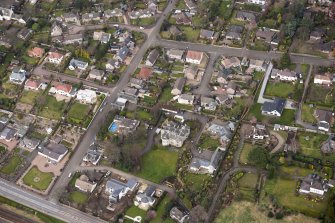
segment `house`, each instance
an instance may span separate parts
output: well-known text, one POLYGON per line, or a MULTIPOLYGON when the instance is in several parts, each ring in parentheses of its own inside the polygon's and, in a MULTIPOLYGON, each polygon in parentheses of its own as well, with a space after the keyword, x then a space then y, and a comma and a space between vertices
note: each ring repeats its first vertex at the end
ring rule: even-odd
POLYGON ((197 9, 197 5, 192 1, 194 0, 184 0, 185 4, 189 10, 196 10, 197 9))
POLYGON ((214 36, 215 32, 210 30, 202 29, 200 31, 200 38, 205 39, 214 39, 214 36))
POLYGON ((249 125, 251 124, 243 124, 242 130, 243 128, 244 130, 243 134, 246 139, 264 140, 270 136, 268 130, 267 130, 265 125, 261 124, 249 125))
POLYGON ((52 51, 48 53, 47 61, 51 63, 59 65, 62 61, 64 57, 64 55, 60 53, 53 51, 52 51))
POLYGON ((191 172, 203 174, 212 174, 218 169, 221 158, 222 158, 223 152, 220 148, 217 148, 214 153, 213 152, 209 159, 194 157, 193 157, 189 166, 189 169, 191 172))
POLYGON ((322 179, 319 175, 315 174, 309 174, 309 175, 302 179, 300 184, 299 193, 304 194, 312 194, 320 196, 323 196, 328 190, 330 186, 327 181, 327 180, 322 179))
POLYGON ((38 139, 26 136, 20 141, 19 146, 21 148, 31 150, 35 150, 37 148, 41 141, 38 139))
POLYGON ((315 45, 315 50, 321 51, 322 52, 328 54, 332 52, 335 46, 333 45, 335 45, 335 41, 331 41, 327 42, 320 41, 319 43, 315 45))
POLYGON ((320 109, 316 109, 314 113, 314 115, 318 122, 318 128, 319 130, 328 132, 330 129, 332 122, 332 112, 330 111, 320 109))
POLYGON ((116 69, 120 68, 120 62, 118 60, 114 59, 109 59, 106 64, 105 67, 106 65, 106 70, 109 71, 114 71, 112 70, 116 69))
POLYGON ((188 222, 189 218, 189 213, 185 211, 183 211, 179 208, 175 206, 171 209, 169 214, 172 219, 178 223, 183 223, 188 222))
POLYGON ((132 179, 130 179, 125 183, 121 181, 114 179, 110 179, 112 180, 108 180, 106 184, 105 191, 109 196, 109 201, 112 203, 116 203, 122 199, 128 192, 130 192, 134 191, 138 184, 138 183, 136 180, 132 179))
POLYGON ((138 97, 139 91, 138 89, 129 87, 124 87, 122 91, 118 93, 118 96, 122 98, 127 99, 125 100, 131 103, 137 104, 138 97))
POLYGON ((10 8, 0 7, 0 20, 11 20, 14 13, 12 8, 10 8))
POLYGON ((27 40, 32 34, 33 32, 32 30, 27 28, 24 28, 22 29, 18 32, 17 37, 23 40, 27 40))
POLYGON ((150 11, 154 14, 156 14, 156 13, 158 10, 158 5, 154 2, 156 1, 150 1, 147 3, 147 7, 149 10, 150 11))
POLYGON ((99 12, 91 12, 89 13, 84 13, 82 16, 82 22, 87 23, 93 21, 98 21, 100 20, 100 16, 101 16, 99 12))
POLYGON ((189 50, 190 51, 187 51, 186 57, 186 61, 187 63, 198 64, 198 65, 201 64, 203 57, 204 57, 204 53, 202 52, 197 51, 193 51, 189 50))
POLYGON ((236 19, 238 20, 252 22, 252 23, 256 23, 256 17, 253 13, 244 11, 237 11, 236 15, 236 19))
POLYGON ((232 41, 235 40, 240 41, 242 36, 242 33, 244 29, 243 26, 235 25, 231 25, 228 32, 226 34, 225 39, 228 40, 232 41))
POLYGON ((220 120, 213 120, 213 121, 207 124, 206 127, 206 131, 211 135, 215 137, 219 137, 220 138, 220 142, 223 144, 229 141, 231 141, 230 140, 232 136, 232 131, 236 130, 235 129, 235 127, 233 123, 231 122, 223 122, 220 120))
POLYGON ((331 154, 335 153, 335 137, 334 135, 330 135, 327 140, 323 143, 322 142, 321 150, 323 154, 331 154))
POLYGON ((83 158, 84 163, 85 162, 88 162, 94 165, 97 165, 99 162, 102 156, 102 150, 101 152, 96 144, 92 144, 88 149, 88 150, 83 158))
POLYGON ((176 37, 177 36, 181 35, 182 33, 182 32, 177 26, 173 25, 172 25, 169 27, 169 31, 172 35, 176 37))
POLYGON ((267 115, 280 117, 284 109, 286 103, 285 99, 277 98, 276 98, 272 101, 268 101, 264 102, 263 107, 262 105, 261 111, 263 115, 267 115))
POLYGON ((176 20, 176 24, 181 25, 192 25, 192 20, 185 12, 181 12, 181 13, 173 15, 173 16, 176 20))
POLYGON ((148 67, 142 67, 140 71, 136 76, 136 78, 140 79, 147 80, 153 75, 153 69, 148 67))
POLYGON ((163 122, 161 130, 161 135, 162 145, 164 146, 168 146, 170 145, 176 147, 182 147, 182 146, 184 142, 188 137, 190 133, 190 127, 174 121, 170 121, 167 119, 163 122))
POLYGON ((71 34, 63 36, 63 37, 60 41, 60 43, 64 45, 75 44, 82 44, 83 40, 83 34, 81 33, 77 33, 79 34, 71 34))
POLYGON ((185 68, 184 69, 184 74, 186 75, 184 75, 187 79, 188 80, 196 80, 198 73, 199 70, 197 66, 189 66, 185 68))
POLYGON ((266 69, 266 64, 264 60, 262 60, 250 59, 249 64, 249 68, 253 70, 258 71, 264 72, 266 69))
POLYGON ((65 146, 61 144, 58 144, 51 142, 46 145, 42 145, 38 147, 39 151, 38 150, 38 154, 54 162, 60 162, 63 158, 68 152, 68 150, 65 146))
POLYGON ((149 66, 153 66, 159 57, 159 51, 157 49, 153 49, 149 54, 145 62, 146 65, 149 66))
POLYGON ((42 83, 38 81, 34 80, 32 80, 28 79, 25 84, 24 89, 27 90, 37 90, 35 91, 39 90, 39 89, 42 85, 42 83))
POLYGON ((188 94, 181 94, 178 98, 178 103, 181 104, 189 105, 193 105, 195 97, 194 95, 188 94))
POLYGON ((116 58, 117 59, 122 62, 125 61, 125 60, 128 55, 130 51, 130 49, 126 46, 122 47, 118 52, 116 58))
POLYGON ((226 93, 222 93, 224 94, 220 94, 215 97, 216 102, 217 100, 218 105, 222 105, 224 104, 230 99, 228 94, 226 93))
POLYGON ((287 69, 282 70, 276 69, 272 69, 271 74, 271 79, 278 79, 282 81, 289 81, 294 82, 298 80, 298 75, 293 71, 291 71, 287 69))
POLYGON ((227 69, 232 68, 239 67, 241 66, 241 62, 239 58, 237 57, 229 57, 231 58, 226 58, 221 61, 221 63, 223 66, 223 67, 227 69))
POLYGON ((257 40, 260 40, 265 42, 266 43, 274 45, 278 45, 278 43, 275 39, 277 38, 277 32, 271 30, 267 28, 257 29, 255 36, 257 40))
POLYGON ((317 29, 313 30, 310 34, 310 40, 313 41, 319 41, 324 37, 326 33, 324 29, 317 29))
POLYGON ((0 139, 9 142, 15 139, 15 135, 17 131, 17 130, 14 129, 10 127, 6 127, 1 131, 0 135, 0 139))
POLYGON ((216 109, 217 104, 214 98, 207 97, 205 96, 201 96, 200 100, 201 102, 201 107, 202 107, 206 110, 215 111, 216 109))
POLYGON ((104 75, 104 71, 103 70, 93 69, 89 72, 88 78, 89 77, 91 79, 97 80, 101 81, 104 75))
POLYGON ((17 67, 15 67, 12 71, 12 72, 9 79, 10 81, 11 82, 15 84, 19 84, 19 85, 23 84, 26 79, 27 72, 21 68, 17 67))
POLYGON ((330 73, 326 73, 324 74, 318 74, 314 76, 314 84, 326 85, 328 86, 332 85, 332 75, 330 73))
POLYGON ((179 95, 183 92, 183 88, 184 88, 186 82, 186 78, 177 78, 174 84, 174 86, 172 90, 171 89, 171 94, 174 95, 179 95))
POLYGON ((28 51, 28 56, 31 57, 40 58, 44 55, 45 51, 43 48, 35 47, 33 48, 32 49, 28 51))
POLYGON ((126 118, 127 117, 116 115, 114 118, 113 122, 111 124, 108 129, 110 133, 127 134, 131 133, 135 131, 137 131, 136 130, 140 123, 140 121, 126 118))
POLYGON ((10 48, 12 46, 12 42, 14 42, 9 38, 5 36, 0 36, 0 46, 5 46, 3 47, 10 48))
POLYGON ((64 13, 62 17, 63 17, 63 20, 67 23, 79 23, 79 19, 77 15, 73 13, 69 12, 70 13, 64 13))
POLYGON ((173 60, 177 60, 182 61, 183 57, 185 51, 184 50, 174 49, 169 49, 167 52, 167 57, 168 55, 169 59, 173 60))
POLYGON ((51 32, 50 33, 51 37, 55 37, 60 36, 63 34, 63 27, 61 23, 57 21, 56 21, 52 24, 51 28, 51 32))
POLYGON ((93 40, 95 40, 99 41, 104 44, 107 44, 109 41, 111 37, 111 34, 110 33, 106 33, 102 31, 97 32, 96 30, 93 34, 93 40))
POLYGON ((135 78, 131 78, 129 81, 128 85, 133 88, 140 89, 141 89, 145 86, 145 82, 143 80, 135 78))
POLYGON ((123 12, 122 10, 118 8, 113 8, 115 9, 109 9, 105 11, 104 10, 103 16, 107 19, 109 19, 113 17, 121 17, 123 16, 123 12))
POLYGON ((226 93, 229 95, 235 95, 237 87, 236 83, 232 81, 229 81, 225 87, 226 93))
POLYGON ((53 94, 57 94, 69 97, 75 96, 72 93, 72 85, 68 84, 58 84, 56 85, 55 86, 50 88, 49 93, 53 94))
POLYGON ((263 6, 266 4, 267 0, 247 0, 248 3, 255 4, 263 6))
POLYGON ((140 9, 136 11, 131 11, 129 14, 129 18, 132 19, 147 18, 154 16, 155 12, 153 12, 149 9, 140 9))
POLYGON ((96 91, 95 91, 88 89, 83 89, 85 90, 80 89, 77 93, 77 97, 76 99, 83 103, 89 104, 93 104, 96 103, 97 99, 97 96, 96 91))
POLYGON ((97 183, 93 182, 90 181, 89 177, 84 174, 83 174, 78 178, 76 179, 75 184, 75 188, 79 189, 79 190, 84 192, 87 193, 87 192, 92 193, 96 187, 97 185, 97 183))
POLYGON ((134 199, 134 205, 138 207, 143 210, 147 211, 149 208, 153 206, 156 200, 157 199, 153 198, 154 194, 156 193, 156 189, 154 186, 150 185, 143 190, 145 191, 139 191, 136 195, 134 199))
POLYGON ((78 60, 73 58, 72 60, 71 58, 71 60, 68 67, 71 71, 72 70, 78 69, 83 71, 86 70, 87 66, 88 68, 88 63, 83 61, 78 60))

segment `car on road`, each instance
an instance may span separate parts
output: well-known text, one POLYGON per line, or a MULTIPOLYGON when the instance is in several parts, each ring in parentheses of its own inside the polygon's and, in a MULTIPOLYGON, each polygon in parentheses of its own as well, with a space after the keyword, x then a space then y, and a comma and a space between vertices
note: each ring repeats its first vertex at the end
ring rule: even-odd
POLYGON ((143 30, 144 30, 144 27, 140 26, 140 29, 143 30))

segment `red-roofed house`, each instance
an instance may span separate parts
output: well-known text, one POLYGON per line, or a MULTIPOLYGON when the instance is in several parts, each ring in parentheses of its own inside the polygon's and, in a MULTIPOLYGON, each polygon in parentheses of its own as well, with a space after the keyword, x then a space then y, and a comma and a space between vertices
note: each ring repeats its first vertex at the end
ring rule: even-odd
POLYGON ((45 50, 43 48, 35 47, 33 48, 29 51, 28 52, 28 56, 31 57, 41 58, 45 52, 45 50))
POLYGON ((58 84, 54 86, 55 87, 50 88, 49 93, 62 95, 64 96, 71 97, 75 95, 71 95, 72 89, 72 85, 68 84, 58 84))
POLYGON ((191 51, 189 50, 186 55, 186 62, 194 64, 200 64, 202 60, 204 54, 203 52, 195 51, 191 51))
POLYGON ((41 84, 39 81, 31 80, 28 79, 25 84, 24 89, 29 90, 38 90, 41 84))
POLYGON ((142 67, 140 71, 140 72, 135 76, 140 79, 147 80, 152 76, 153 72, 154 71, 150 68, 146 67, 142 67))
POLYGON ((48 59, 48 62, 55 64, 60 64, 64 57, 64 55, 57 52, 49 52, 49 55, 47 59, 48 59))

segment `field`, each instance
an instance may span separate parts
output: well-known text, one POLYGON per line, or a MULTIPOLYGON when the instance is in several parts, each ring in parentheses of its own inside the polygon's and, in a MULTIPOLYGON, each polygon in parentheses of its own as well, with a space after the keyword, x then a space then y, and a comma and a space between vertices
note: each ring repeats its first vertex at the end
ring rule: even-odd
POLYGON ((301 214, 289 216, 284 218, 281 220, 277 220, 273 218, 271 219, 267 217, 267 213, 261 211, 259 207, 253 203, 245 201, 240 202, 234 202, 228 207, 222 210, 219 214, 214 223, 227 223, 246 222, 269 223, 267 222, 278 223, 291 223, 300 222, 309 223, 313 223, 320 222, 316 219, 311 218, 305 216, 301 214))
POLYGON ((141 165, 141 169, 136 175, 145 179, 152 181, 156 183, 159 183, 167 177, 175 175, 177 161, 178 157, 178 153, 170 151, 166 149, 162 148, 157 148, 159 149, 154 149, 148 153, 143 157, 141 165))
POLYGON ((22 161, 23 161, 21 157, 15 155, 11 157, 6 165, 3 166, 0 170, 1 173, 8 175, 13 174, 16 170, 22 163, 22 161))
POLYGON ((76 191, 74 191, 70 193, 69 201, 70 200, 72 202, 74 202, 78 204, 82 204, 86 203, 88 199, 88 195, 82 192, 76 191))
POLYGON ((37 91, 30 91, 24 90, 22 93, 22 95, 19 101, 26 104, 34 105, 35 103, 36 98, 41 94, 37 91))
POLYGON ((53 177, 53 175, 52 173, 48 173, 42 172, 35 166, 36 167, 32 167, 29 171, 23 178, 23 182, 28 186, 30 186, 38 190, 39 190, 43 191, 47 189, 51 182, 53 177))
POLYGON ((84 121, 89 120, 88 118, 88 114, 90 110, 90 105, 78 103, 79 102, 75 102, 71 107, 68 113, 67 119, 72 123, 77 124, 83 124, 84 121))
POLYGON ((43 107, 41 111, 37 114, 39 115, 47 118, 52 119, 60 120, 63 114, 66 104, 66 102, 62 101, 57 102, 56 98, 50 95, 47 95, 46 98, 46 102, 43 107))

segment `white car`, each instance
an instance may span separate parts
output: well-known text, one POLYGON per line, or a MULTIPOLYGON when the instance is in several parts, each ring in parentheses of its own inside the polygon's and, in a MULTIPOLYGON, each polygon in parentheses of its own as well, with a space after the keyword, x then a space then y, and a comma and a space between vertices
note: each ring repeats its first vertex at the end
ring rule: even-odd
POLYGON ((144 27, 140 26, 140 29, 143 30, 144 30, 144 27))

